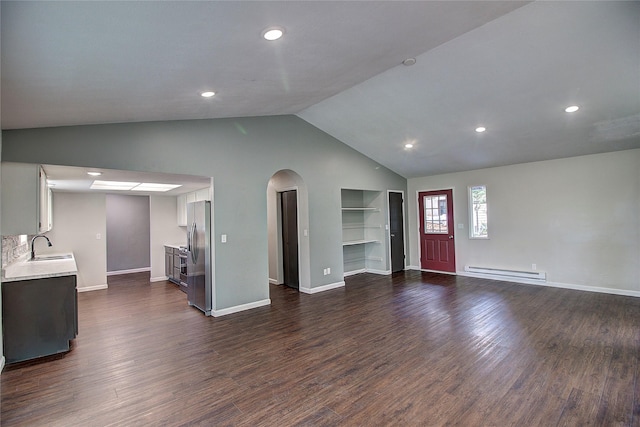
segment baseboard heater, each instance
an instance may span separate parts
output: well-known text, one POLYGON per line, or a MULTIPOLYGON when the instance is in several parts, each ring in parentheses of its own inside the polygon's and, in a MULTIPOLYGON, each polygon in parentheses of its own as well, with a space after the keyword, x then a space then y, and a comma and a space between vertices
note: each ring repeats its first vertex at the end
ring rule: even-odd
POLYGON ((498 276, 506 278, 535 280, 542 281, 546 281, 546 273, 537 271, 526 271, 512 270, 493 268, 482 267, 472 266, 465 266, 465 271, 470 273, 483 274, 493 276, 498 276))

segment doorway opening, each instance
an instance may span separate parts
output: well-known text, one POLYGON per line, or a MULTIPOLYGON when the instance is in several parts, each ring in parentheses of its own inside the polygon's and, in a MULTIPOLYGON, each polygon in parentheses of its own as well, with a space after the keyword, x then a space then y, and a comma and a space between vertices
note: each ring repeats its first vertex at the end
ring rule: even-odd
POLYGON ((299 265, 298 242, 299 238, 298 233, 297 206, 297 190, 289 190, 278 193, 280 201, 281 223, 282 237, 282 250, 283 284, 295 289, 299 289, 299 265))
POLYGON ((106 234, 105 238, 106 252, 107 276, 131 273, 150 272, 150 243, 151 239, 150 228, 150 201, 149 196, 141 196, 110 194, 106 194, 105 198, 106 212, 106 234))
POLYGON ((269 283, 277 285, 285 285, 306 293, 310 293, 310 282, 309 231, 308 196, 306 185, 299 174, 291 170, 280 170, 272 176, 267 185, 267 215, 268 237, 269 283))
POLYGON ((391 269, 392 273, 403 271, 405 267, 404 226, 404 193, 396 191, 388 191, 388 197, 389 215, 390 251, 391 269))

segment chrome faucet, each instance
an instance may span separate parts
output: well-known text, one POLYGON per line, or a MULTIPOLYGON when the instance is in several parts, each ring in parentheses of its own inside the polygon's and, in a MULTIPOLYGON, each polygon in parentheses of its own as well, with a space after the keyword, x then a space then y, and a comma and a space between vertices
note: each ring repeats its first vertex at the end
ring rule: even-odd
POLYGON ((33 260, 35 259, 35 255, 34 244, 35 240, 39 237, 42 237, 46 239, 48 247, 49 247, 53 246, 48 237, 42 234, 37 234, 39 235, 34 236, 31 241, 31 258, 29 259, 33 260))

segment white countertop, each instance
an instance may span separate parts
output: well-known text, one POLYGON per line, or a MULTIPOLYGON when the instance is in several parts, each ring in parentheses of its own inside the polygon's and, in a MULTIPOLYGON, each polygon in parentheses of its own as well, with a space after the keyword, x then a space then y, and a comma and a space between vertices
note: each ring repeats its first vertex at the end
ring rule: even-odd
POLYGON ((2 272, 2 282, 8 282, 26 280, 72 275, 77 274, 77 267, 73 253, 67 253, 63 254, 42 254, 43 257, 70 255, 70 258, 32 261, 27 260, 31 254, 26 254, 19 258, 13 263, 7 266, 2 272))
POLYGON ((166 247, 170 247, 176 249, 180 249, 182 247, 186 247, 186 244, 166 244, 165 242, 164 246, 166 247))

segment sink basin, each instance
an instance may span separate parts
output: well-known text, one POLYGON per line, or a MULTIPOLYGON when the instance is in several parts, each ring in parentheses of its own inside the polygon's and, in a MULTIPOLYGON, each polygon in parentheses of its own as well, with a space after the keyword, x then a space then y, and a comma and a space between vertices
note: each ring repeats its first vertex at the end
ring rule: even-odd
POLYGON ((47 255, 41 256, 37 256, 33 259, 28 260, 31 261, 45 261, 58 260, 71 259, 73 255, 69 254, 66 254, 62 255, 53 255, 45 256, 47 255))

